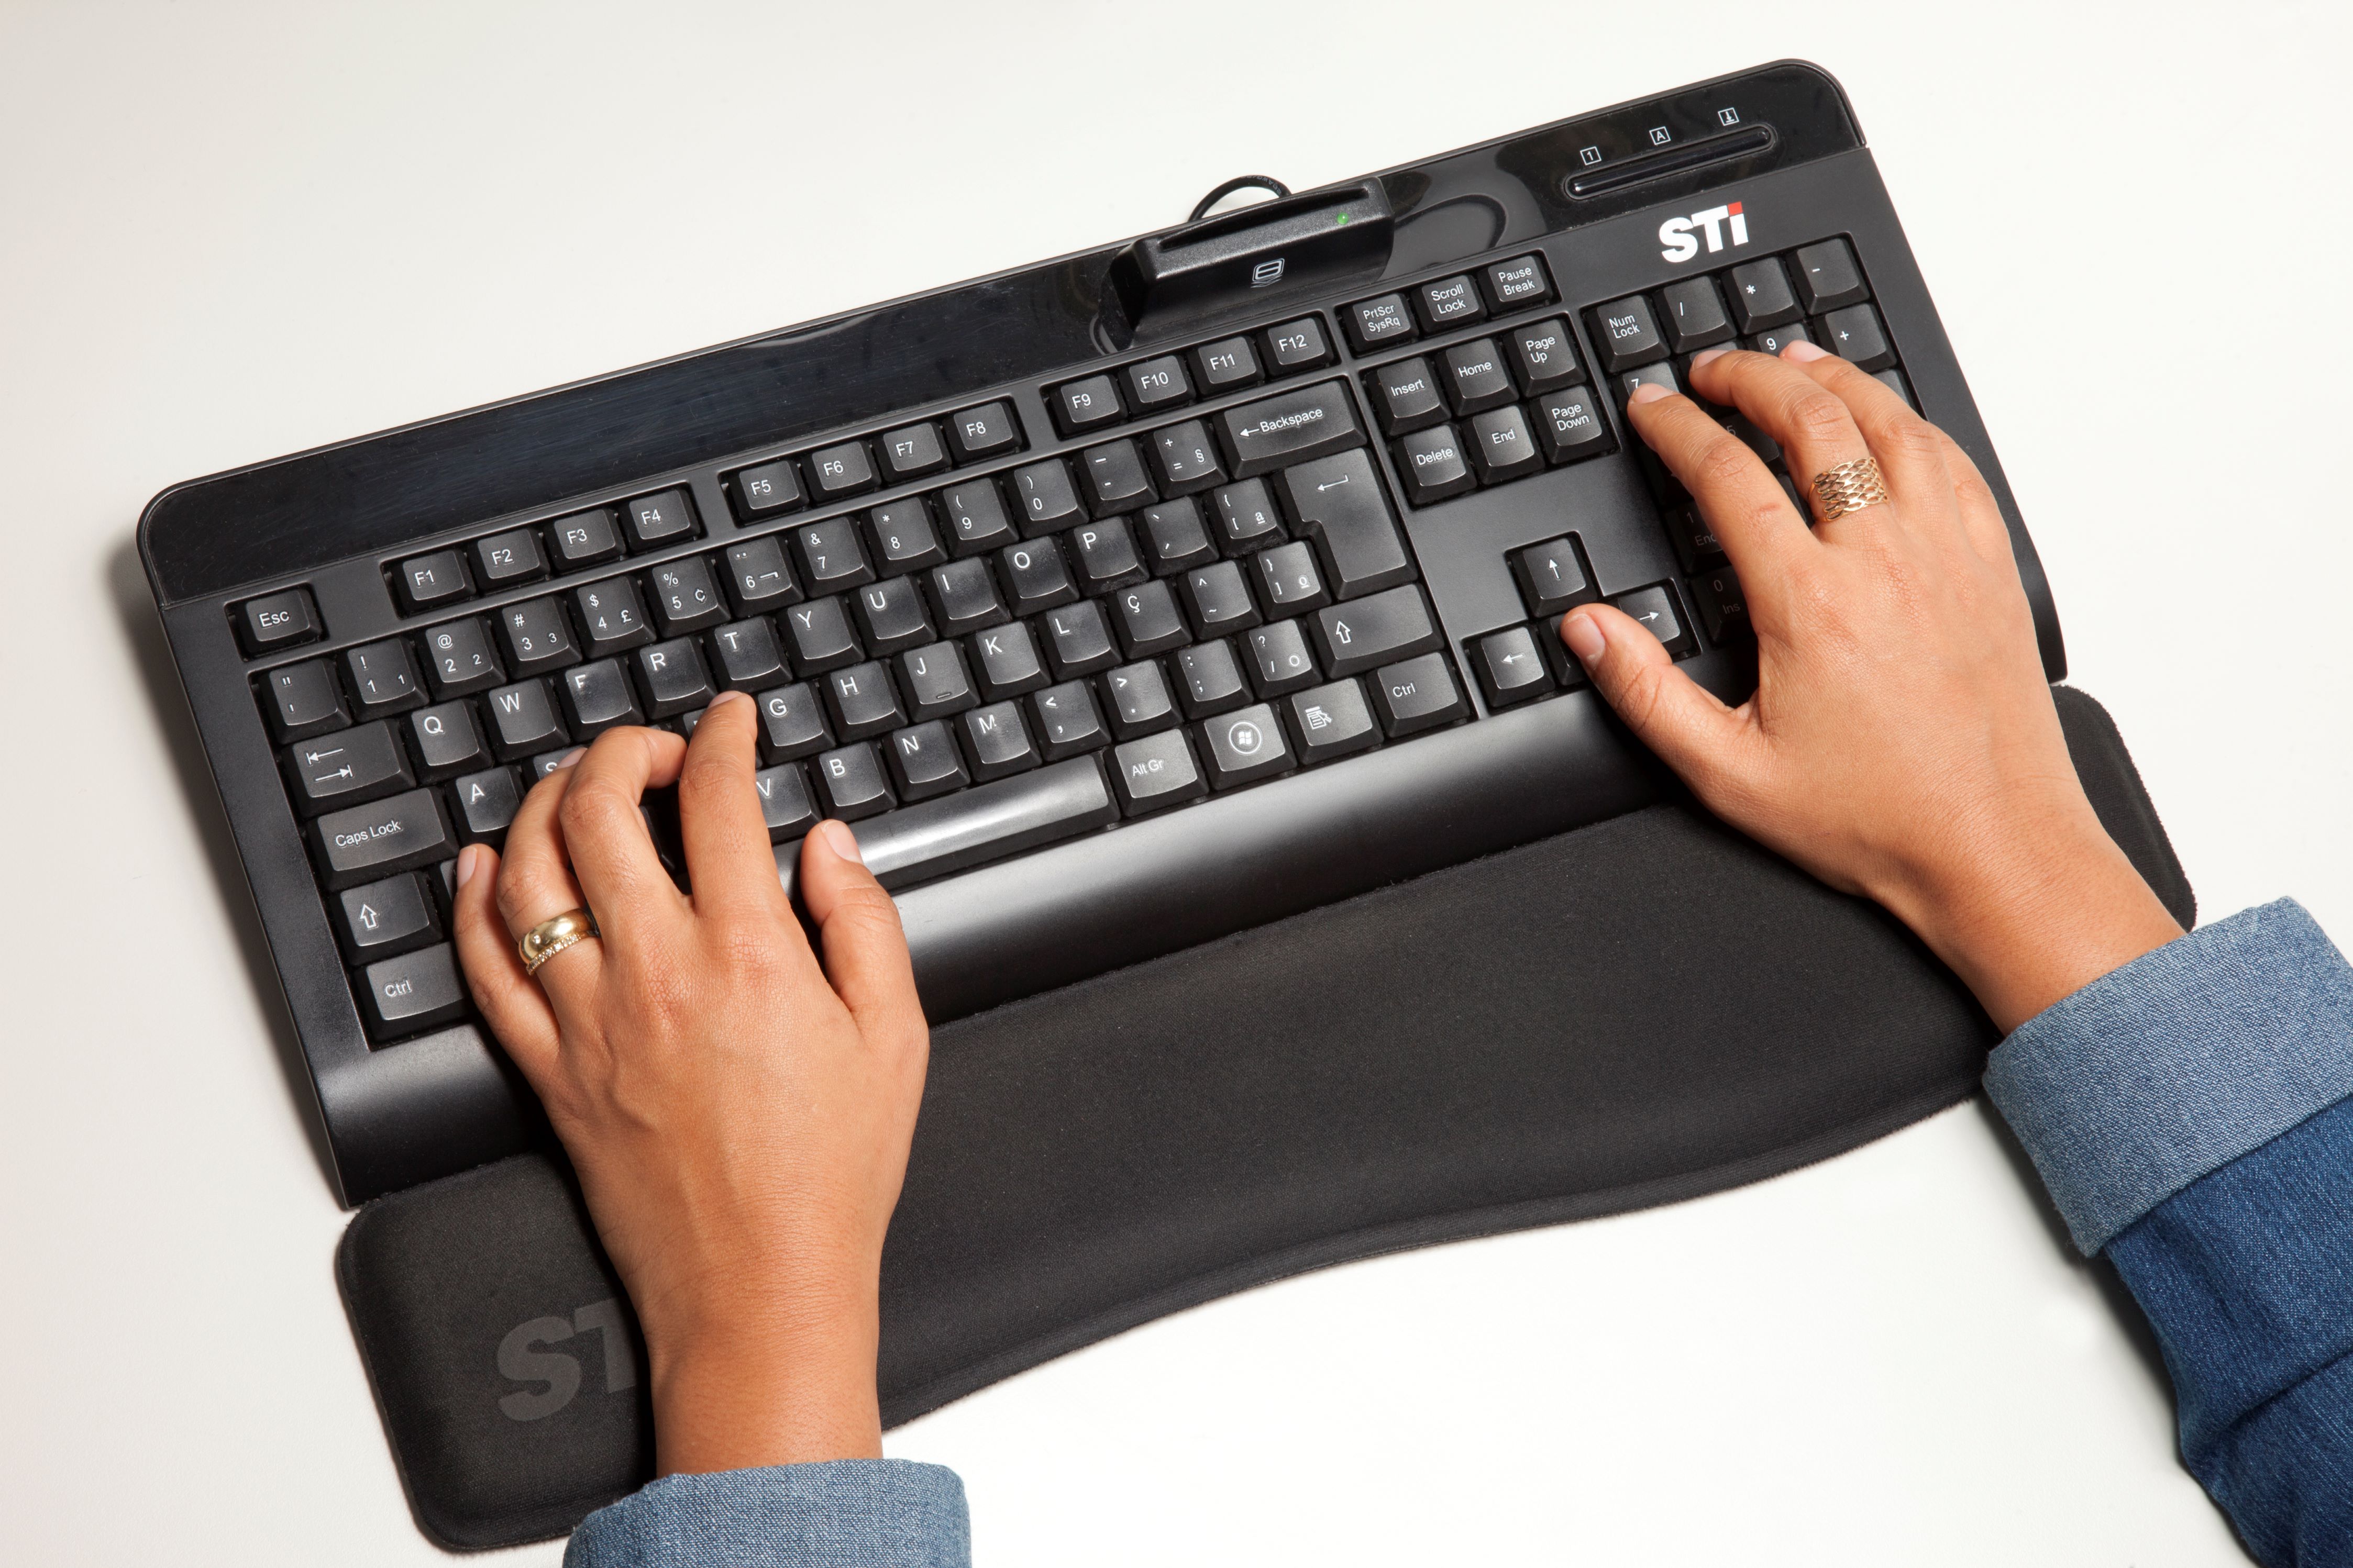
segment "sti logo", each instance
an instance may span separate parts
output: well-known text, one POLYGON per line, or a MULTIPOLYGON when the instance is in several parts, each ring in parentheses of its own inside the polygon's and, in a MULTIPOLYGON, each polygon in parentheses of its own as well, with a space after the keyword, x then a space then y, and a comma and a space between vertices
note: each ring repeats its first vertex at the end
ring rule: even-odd
POLYGON ((1699 253, 1699 241, 1693 232, 1695 226, 1704 229, 1707 252, 1714 253, 1725 248, 1723 227, 1728 218, 1731 246, 1745 246, 1749 240, 1741 202, 1734 202, 1726 205, 1720 205, 1683 217, 1673 217, 1662 224, 1658 232, 1663 259, 1672 264, 1687 261, 1699 253))

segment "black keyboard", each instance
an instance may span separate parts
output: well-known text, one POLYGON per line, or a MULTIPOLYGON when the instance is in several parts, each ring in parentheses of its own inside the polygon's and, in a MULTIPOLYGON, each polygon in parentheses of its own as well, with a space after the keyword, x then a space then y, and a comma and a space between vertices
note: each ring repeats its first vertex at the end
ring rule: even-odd
MULTIPOLYGON (((460 845, 500 840, 523 794, 566 750, 619 724, 690 730, 718 691, 752 693, 762 716, 759 787, 785 880, 812 823, 845 818, 902 907, 927 1010, 945 1019, 1638 806, 1660 787, 1555 635, 1569 606, 1605 598, 1644 621, 1708 688, 1735 700, 1755 679, 1741 590, 1702 518, 1624 425, 1625 395, 1650 380, 1681 386, 1695 351, 1810 339, 1872 370, 1954 436, 1983 468, 2010 521, 2052 678, 2063 660, 2043 577, 1869 153, 1837 85, 1816 67, 1786 62, 1102 249, 170 489, 146 509, 141 547, 314 1079, 347 1203, 520 1147, 531 1110, 470 1007, 448 937, 449 880, 460 845)), ((1727 409, 1723 422, 1778 466, 1772 442, 1727 409)))

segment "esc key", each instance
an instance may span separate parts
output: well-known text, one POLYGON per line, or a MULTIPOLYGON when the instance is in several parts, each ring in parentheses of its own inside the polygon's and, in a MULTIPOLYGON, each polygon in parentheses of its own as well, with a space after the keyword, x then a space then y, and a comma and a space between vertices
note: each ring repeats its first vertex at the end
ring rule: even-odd
POLYGON ((242 606, 237 625, 247 654, 255 656, 315 640, 321 634, 321 625, 310 590, 299 586, 248 601, 242 606))

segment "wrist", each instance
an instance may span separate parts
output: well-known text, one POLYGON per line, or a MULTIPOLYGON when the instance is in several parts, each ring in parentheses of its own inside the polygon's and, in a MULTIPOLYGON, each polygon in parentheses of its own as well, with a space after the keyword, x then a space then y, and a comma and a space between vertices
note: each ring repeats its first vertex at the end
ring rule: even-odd
POLYGON ((880 1305, 874 1282, 827 1289, 802 1288, 782 1296, 744 1291, 697 1296, 691 1312, 650 1311, 645 1319, 659 1472, 700 1472, 875 1457, 881 1452, 876 1376, 880 1305))

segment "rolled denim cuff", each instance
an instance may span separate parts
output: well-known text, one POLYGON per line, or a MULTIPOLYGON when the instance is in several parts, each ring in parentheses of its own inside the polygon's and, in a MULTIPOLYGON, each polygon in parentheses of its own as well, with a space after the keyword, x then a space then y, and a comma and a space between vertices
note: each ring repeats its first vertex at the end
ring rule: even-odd
POLYGON ((565 1568, 969 1568, 969 1527, 961 1479, 948 1468, 892 1459, 860 1459, 663 1477, 586 1518, 574 1532, 565 1557, 565 1568))
POLYGON ((1987 1090, 2032 1159, 2080 1249, 2088 1256, 2181 1188, 2353 1093, 2353 971, 2312 919, 2294 900, 2284 900, 2201 928, 2095 981, 2022 1025, 1992 1053, 1985 1078, 1987 1090))

